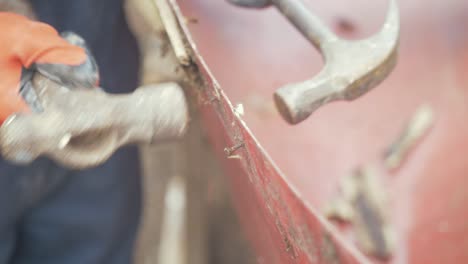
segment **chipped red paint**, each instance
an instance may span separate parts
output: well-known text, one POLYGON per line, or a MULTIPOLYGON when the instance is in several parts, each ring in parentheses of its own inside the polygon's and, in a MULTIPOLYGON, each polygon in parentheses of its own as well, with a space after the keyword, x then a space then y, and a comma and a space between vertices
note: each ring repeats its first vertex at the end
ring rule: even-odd
MULTIPOLYGON (((254 11, 235 8, 220 0, 178 0, 184 16, 198 20, 196 24, 184 25, 184 30, 192 39, 191 46, 200 49, 194 58, 207 84, 201 95, 200 110, 214 148, 220 158, 229 177, 240 218, 255 248, 260 263, 364 263, 371 260, 359 251, 347 229, 338 229, 322 217, 321 209, 336 191, 338 181, 357 165, 378 159, 387 145, 397 136, 403 125, 422 103, 430 103, 434 108, 436 121, 430 132, 413 151, 403 167, 388 177, 392 205, 389 211, 398 234, 398 245, 392 263, 468 263, 468 164, 465 152, 468 147, 468 43, 468 2, 463 0, 405 0, 399 1, 402 19, 402 29, 400 57, 396 70, 383 84, 367 95, 353 103, 336 103, 323 108, 303 124, 293 127, 286 125, 276 113, 269 110, 268 102, 274 89, 285 83, 308 78, 321 67, 320 58, 306 42, 273 10, 254 11), (243 117, 249 128, 234 113, 230 101, 243 102, 247 114, 243 117), (260 111, 248 100, 255 96, 265 100, 266 108, 260 111), (224 149, 240 144, 244 144, 227 158, 224 149)), ((385 13, 386 1, 357 0, 353 1, 333 0, 326 1, 312 0, 308 4, 331 25, 336 18, 352 21, 355 30, 346 33, 351 39, 366 36, 378 29, 385 13)), ((185 21, 180 13, 179 20, 185 21)))
MULTIPOLYGON (((200 108, 203 117, 206 122, 206 129, 211 138, 214 148, 222 159, 225 169, 229 173, 231 186, 236 196, 237 207, 242 211, 241 217, 247 230, 255 244, 261 263, 358 263, 356 253, 346 248, 343 243, 338 243, 334 232, 317 213, 306 207, 275 167, 256 141, 234 113, 222 91, 219 100, 200 108), (239 157, 228 158, 222 149, 237 144, 242 141, 245 145, 232 154, 239 157)), ((205 99, 212 95, 208 89, 205 99)), ((210 81, 210 76, 206 73, 205 78, 210 81)), ((208 87, 214 88, 213 84, 209 82, 208 87)))

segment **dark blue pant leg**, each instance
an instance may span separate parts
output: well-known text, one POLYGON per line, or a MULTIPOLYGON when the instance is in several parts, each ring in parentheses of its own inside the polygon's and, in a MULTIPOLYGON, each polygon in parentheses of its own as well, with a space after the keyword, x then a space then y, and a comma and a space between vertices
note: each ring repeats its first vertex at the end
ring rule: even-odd
POLYGON ((118 152, 103 166, 89 170, 71 173, 65 177, 62 183, 23 216, 19 226, 17 252, 12 264, 117 264, 132 264, 132 255, 140 217, 140 210, 141 198, 139 165, 136 148, 128 148, 118 152))
POLYGON ((0 264, 6 264, 11 262, 18 249, 17 245, 18 241, 18 230, 20 227, 19 223, 24 214, 28 209, 33 207, 42 197, 59 185, 62 180, 64 175, 63 171, 52 171, 51 169, 55 167, 51 161, 44 159, 39 159, 28 166, 21 167, 10 164, 5 161, 0 159, 0 264))
POLYGON ((21 188, 20 182, 18 180, 19 178, 24 177, 23 172, 12 166, 7 165, 2 161, 0 161, 0 264, 6 264, 10 261, 15 249, 16 237, 16 221, 18 220, 21 210, 22 203, 20 198, 21 188))

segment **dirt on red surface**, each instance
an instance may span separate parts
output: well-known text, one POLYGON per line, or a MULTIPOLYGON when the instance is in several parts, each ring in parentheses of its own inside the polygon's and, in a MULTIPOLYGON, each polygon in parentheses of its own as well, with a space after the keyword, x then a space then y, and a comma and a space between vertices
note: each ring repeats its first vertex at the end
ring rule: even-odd
MULTIPOLYGON (((222 88, 233 104, 242 103, 245 109, 244 121, 284 175, 288 186, 294 189, 302 202, 319 213, 336 192, 339 180, 361 164, 379 159, 385 149, 399 134, 403 126, 421 104, 429 104, 434 110, 435 122, 431 130, 410 154, 404 165, 387 179, 391 200, 390 214, 398 234, 398 247, 393 259, 394 263, 468 263, 468 192, 467 161, 464 151, 468 145, 468 126, 465 120, 468 112, 468 30, 468 2, 461 0, 440 1, 436 0, 411 0, 399 1, 401 16, 401 39, 398 65, 390 77, 374 90, 356 101, 333 103, 322 108, 298 126, 287 125, 276 112, 272 100, 273 91, 284 84, 307 79, 317 73, 323 65, 319 53, 274 9, 250 10, 233 7, 223 1, 199 0, 179 0, 184 16, 198 20, 188 25, 199 51, 222 88)), ((387 0, 330 1, 306 1, 310 8, 339 34, 347 38, 357 39, 369 36, 378 31, 385 18, 387 0)), ((233 196, 241 195, 238 187, 233 196)), ((256 240, 267 239, 259 235, 256 240)), ((354 245, 350 238, 347 243, 354 245)))

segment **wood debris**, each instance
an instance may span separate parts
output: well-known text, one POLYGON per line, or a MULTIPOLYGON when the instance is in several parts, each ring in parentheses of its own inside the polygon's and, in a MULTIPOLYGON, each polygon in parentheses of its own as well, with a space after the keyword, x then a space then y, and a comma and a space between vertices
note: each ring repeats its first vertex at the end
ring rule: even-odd
POLYGON ((326 209, 325 213, 328 218, 351 223, 354 228, 354 232, 356 241, 361 249, 367 254, 383 260, 390 258, 393 253, 395 246, 395 240, 394 231, 388 220, 387 209, 388 209, 387 198, 387 192, 380 182, 374 169, 370 167, 364 167, 358 169, 352 174, 344 178, 341 183, 340 190, 340 195, 330 202, 326 209))
POLYGON ((432 127, 434 119, 433 114, 432 108, 427 105, 422 105, 416 112, 406 126, 402 132, 395 141, 389 147, 385 152, 384 157, 384 162, 386 167, 390 170, 394 170, 402 166, 403 161, 406 159, 410 151, 420 140, 428 131, 432 127))

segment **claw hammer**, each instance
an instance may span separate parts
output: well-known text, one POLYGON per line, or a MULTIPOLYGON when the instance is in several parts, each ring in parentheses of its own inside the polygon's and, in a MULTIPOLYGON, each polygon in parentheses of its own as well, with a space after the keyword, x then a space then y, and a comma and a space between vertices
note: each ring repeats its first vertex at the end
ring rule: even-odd
POLYGON ((300 83, 288 84, 278 89, 274 94, 275 103, 279 112, 286 121, 291 124, 297 124, 304 120, 320 107, 329 102, 340 100, 353 100, 366 93, 379 84, 390 74, 396 65, 399 40, 399 13, 395 0, 390 0, 389 8, 386 20, 380 32, 364 40, 352 41, 339 38, 316 17, 313 13, 309 11, 301 0, 227 0, 235 5, 253 8, 262 8, 273 5, 320 51, 325 61, 325 65, 319 74, 311 79, 300 83))
POLYGON ((137 143, 152 143, 177 138, 183 135, 188 121, 188 108, 182 88, 177 83, 165 83, 141 87, 131 94, 108 94, 99 89, 86 89, 72 90, 36 73, 32 80, 34 88, 39 98, 43 111, 34 113, 12 115, 0 127, 0 152, 5 159, 21 164, 28 164, 40 156, 46 156, 70 168, 79 169, 93 167, 105 162, 120 146, 137 143))

